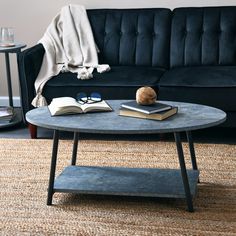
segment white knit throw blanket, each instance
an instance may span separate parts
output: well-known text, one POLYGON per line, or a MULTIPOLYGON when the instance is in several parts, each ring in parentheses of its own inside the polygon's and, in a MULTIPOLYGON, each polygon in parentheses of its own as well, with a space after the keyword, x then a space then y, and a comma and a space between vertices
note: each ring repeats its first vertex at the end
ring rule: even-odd
POLYGON ((38 75, 35 82, 36 97, 33 99, 32 104, 35 107, 43 106, 47 105, 46 99, 42 95, 43 88, 46 82, 59 73, 69 71, 77 74, 78 79, 89 79, 93 77, 92 73, 95 67, 99 73, 101 73, 110 70, 110 66, 106 64, 100 65, 98 63, 97 48, 94 39, 90 24, 87 15, 86 10, 83 6, 77 5, 69 5, 63 7, 60 12, 52 21, 39 43, 42 43, 45 49, 45 53, 39 74, 38 75))

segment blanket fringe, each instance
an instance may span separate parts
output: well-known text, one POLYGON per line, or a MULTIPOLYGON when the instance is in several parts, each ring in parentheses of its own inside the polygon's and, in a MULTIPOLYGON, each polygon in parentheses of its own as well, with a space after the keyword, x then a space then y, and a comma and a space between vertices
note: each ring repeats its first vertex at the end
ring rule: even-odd
POLYGON ((48 105, 46 100, 45 97, 42 96, 42 94, 38 93, 34 99, 33 100, 31 104, 35 107, 47 106, 48 105))
POLYGON ((109 71, 110 71, 111 68, 110 67, 108 64, 100 64, 99 66, 98 64, 97 71, 99 73, 103 73, 109 71))
POLYGON ((77 78, 82 80, 89 79, 93 78, 93 73, 92 75, 94 68, 96 68, 98 73, 103 73, 109 71, 110 71, 110 66, 107 64, 102 64, 100 65, 88 67, 85 66, 78 69, 78 73, 77 78))
POLYGON ((94 68, 91 67, 89 68, 84 67, 78 70, 77 78, 83 80, 94 78, 93 77, 92 71, 93 73, 94 68))

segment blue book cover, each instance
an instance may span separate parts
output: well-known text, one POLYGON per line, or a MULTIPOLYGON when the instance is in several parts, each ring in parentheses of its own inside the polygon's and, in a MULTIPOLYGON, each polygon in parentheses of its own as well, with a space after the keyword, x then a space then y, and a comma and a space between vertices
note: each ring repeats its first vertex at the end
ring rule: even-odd
POLYGON ((169 110, 173 107, 172 106, 158 102, 155 103, 151 105, 142 105, 138 104, 135 100, 133 101, 126 102, 121 104, 121 107, 132 110, 140 112, 147 114, 151 114, 160 112, 169 110))

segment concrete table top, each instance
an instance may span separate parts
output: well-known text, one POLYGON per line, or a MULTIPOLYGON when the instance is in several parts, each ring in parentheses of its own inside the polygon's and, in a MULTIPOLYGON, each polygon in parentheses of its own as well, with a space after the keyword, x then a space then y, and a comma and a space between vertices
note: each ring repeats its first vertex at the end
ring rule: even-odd
POLYGON ((161 101, 160 102, 172 105, 178 107, 178 113, 175 115, 165 120, 161 121, 141 119, 129 117, 119 116, 119 110, 121 103, 129 101, 127 100, 107 100, 108 104, 113 108, 113 112, 102 112, 72 115, 58 116, 51 116, 47 107, 40 107, 27 112, 26 116, 26 120, 30 123, 40 127, 57 130, 77 132, 88 133, 129 134, 162 133, 175 132, 188 131, 211 127, 223 123, 226 119, 226 113, 219 109, 203 105, 179 102, 161 101))
POLYGON ((216 108, 202 105, 188 103, 164 101, 160 102, 179 107, 178 108, 178 113, 175 115, 165 120, 161 121, 141 119, 130 117, 119 116, 119 112, 120 104, 129 100, 107 100, 108 104, 113 108, 113 112, 102 112, 60 116, 51 116, 47 107, 40 107, 27 112, 26 119, 28 122, 37 126, 51 129, 76 132, 91 133, 129 134, 156 133, 162 133, 186 131, 196 130, 213 126, 223 123, 226 119, 226 113, 216 108))

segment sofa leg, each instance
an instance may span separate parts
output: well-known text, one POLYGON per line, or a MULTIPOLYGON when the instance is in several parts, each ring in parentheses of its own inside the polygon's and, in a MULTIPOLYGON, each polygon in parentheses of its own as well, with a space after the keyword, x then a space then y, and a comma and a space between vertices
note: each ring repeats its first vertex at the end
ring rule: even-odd
POLYGON ((32 139, 36 139, 37 137, 37 126, 34 125, 29 123, 28 126, 31 138, 32 139))

